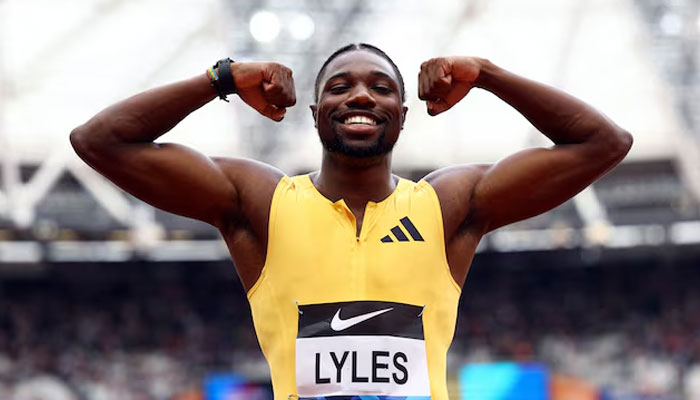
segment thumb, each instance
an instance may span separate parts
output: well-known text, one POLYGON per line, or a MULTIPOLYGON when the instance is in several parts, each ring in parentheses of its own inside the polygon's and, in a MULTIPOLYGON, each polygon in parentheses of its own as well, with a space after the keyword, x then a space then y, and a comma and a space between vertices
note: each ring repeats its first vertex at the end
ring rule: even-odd
POLYGON ((284 117, 286 113, 286 108, 282 107, 277 107, 269 103, 262 111, 261 113, 267 117, 279 123, 284 117))
POLYGON ((433 100, 427 101, 427 111, 430 116, 435 116, 445 111, 451 107, 446 101, 441 99, 436 99, 438 100, 433 100))

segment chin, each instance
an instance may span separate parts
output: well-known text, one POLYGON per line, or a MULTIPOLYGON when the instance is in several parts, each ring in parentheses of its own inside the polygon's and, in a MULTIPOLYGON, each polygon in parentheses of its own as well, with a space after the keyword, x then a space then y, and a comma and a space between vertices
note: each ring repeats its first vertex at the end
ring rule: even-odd
POLYGON ((343 138, 338 135, 334 136, 332 140, 328 141, 322 141, 324 149, 329 152, 353 158, 372 158, 389 154, 393 149, 394 143, 390 143, 386 142, 384 132, 379 138, 368 143, 352 143, 343 138))

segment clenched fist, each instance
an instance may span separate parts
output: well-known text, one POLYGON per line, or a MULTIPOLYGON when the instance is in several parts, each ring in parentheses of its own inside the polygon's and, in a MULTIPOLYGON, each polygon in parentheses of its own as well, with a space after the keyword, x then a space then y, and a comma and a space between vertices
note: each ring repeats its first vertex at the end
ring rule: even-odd
POLYGON ((296 102, 295 89, 291 70, 282 64, 271 62, 234 62, 230 66, 239 97, 246 103, 263 115, 275 121, 281 121, 286 113, 286 108, 293 106, 296 102))
POLYGON ((428 113, 433 116, 441 113, 449 109, 462 99, 471 89, 479 75, 481 67, 481 59, 470 57, 443 57, 434 58, 422 63, 418 79, 419 99, 426 101, 428 113))

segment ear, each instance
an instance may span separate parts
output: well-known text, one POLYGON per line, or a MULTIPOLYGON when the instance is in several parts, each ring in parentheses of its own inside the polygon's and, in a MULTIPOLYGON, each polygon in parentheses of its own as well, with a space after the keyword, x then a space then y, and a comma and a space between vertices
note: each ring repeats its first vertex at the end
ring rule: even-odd
POLYGON ((405 121, 408 109, 408 107, 404 106, 402 108, 402 114, 401 129, 403 129, 403 128, 405 121))
POLYGON ((317 105, 314 104, 309 106, 311 110, 313 119, 314 121, 314 125, 317 129, 317 109, 317 105))

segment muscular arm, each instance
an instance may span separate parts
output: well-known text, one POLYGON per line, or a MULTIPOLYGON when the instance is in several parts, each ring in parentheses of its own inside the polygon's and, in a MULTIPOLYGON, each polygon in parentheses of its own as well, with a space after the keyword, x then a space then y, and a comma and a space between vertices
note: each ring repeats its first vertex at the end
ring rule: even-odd
POLYGON ((486 60, 466 57, 430 60, 421 71, 420 97, 427 100, 428 112, 434 115, 449 109, 466 95, 473 86, 489 91, 517 110, 554 143, 553 147, 526 149, 492 165, 453 167, 437 171, 426 178, 435 186, 449 216, 458 223, 447 227, 452 235, 460 228, 468 228, 482 234, 507 224, 536 215, 557 206, 573 196, 621 161, 630 149, 632 142, 631 135, 587 104, 557 89, 513 74, 486 60))
MULTIPOLYGON (((102 111, 84 124, 74 129, 70 136, 71 142, 79 156, 91 166, 126 191, 161 209, 205 221, 220 228, 223 223, 242 211, 241 194, 247 186, 273 181, 281 174, 272 168, 250 160, 238 159, 212 159, 184 146, 173 144, 160 144, 152 142, 168 131, 188 115, 217 96, 203 72, 196 77, 146 91, 119 102, 102 111)), ((282 120, 285 108, 295 103, 291 71, 276 63, 234 63, 231 68, 242 99, 258 111, 274 120, 282 120)))

